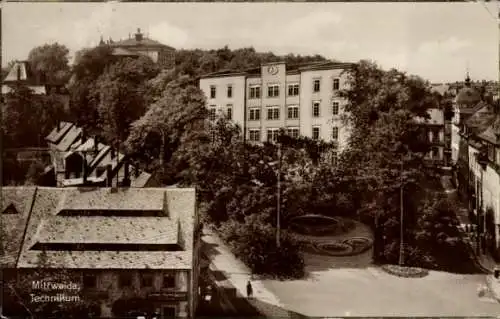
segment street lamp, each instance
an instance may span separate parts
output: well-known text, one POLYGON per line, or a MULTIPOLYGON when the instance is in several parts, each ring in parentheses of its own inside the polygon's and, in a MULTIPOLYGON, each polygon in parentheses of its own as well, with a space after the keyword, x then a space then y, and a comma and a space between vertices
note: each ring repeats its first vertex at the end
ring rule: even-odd
MULTIPOLYGON (((483 178, 484 170, 486 170, 488 162, 487 154, 485 154, 485 152, 484 148, 482 148, 479 153, 476 154, 476 160, 478 164, 479 164, 481 169, 480 170, 481 174, 480 185, 481 189, 479 191, 478 189, 479 203, 479 212, 478 216, 481 215, 482 221, 481 235, 482 235, 483 241, 485 240, 484 236, 486 231, 486 218, 485 213, 483 209, 483 178)), ((480 236, 478 236, 478 240, 480 240, 480 236)), ((479 228, 479 222, 478 224, 478 230, 479 228)), ((484 248, 484 244, 483 246, 480 248, 484 248)))
POLYGON ((281 211, 281 156, 281 143, 277 143, 278 149, 277 148, 278 162, 274 161, 268 164, 269 166, 274 167, 277 163, 277 202, 276 200, 277 208, 277 214, 276 219, 277 217, 276 228, 276 244, 279 249, 280 245, 280 233, 281 223, 280 219, 281 211))
POLYGON ((280 248, 280 218, 281 198, 281 143, 278 143, 278 167, 277 188, 277 225, 276 238, 276 242, 277 248, 280 248))
POLYGON ((404 215, 403 194, 403 179, 404 159, 402 154, 401 159, 401 165, 400 184, 401 182, 400 189, 400 247, 399 260, 399 264, 401 267, 404 263, 404 241, 403 236, 404 232, 403 221, 404 215))

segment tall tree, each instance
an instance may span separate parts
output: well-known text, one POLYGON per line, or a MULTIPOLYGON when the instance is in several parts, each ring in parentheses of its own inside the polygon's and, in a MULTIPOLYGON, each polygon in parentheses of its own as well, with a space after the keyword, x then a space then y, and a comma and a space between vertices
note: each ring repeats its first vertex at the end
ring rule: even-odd
POLYGON ((130 124, 142 116, 146 109, 145 99, 146 85, 146 81, 156 76, 158 71, 157 67, 152 60, 147 57, 140 57, 136 59, 127 58, 119 61, 109 66, 106 70, 98 79, 95 88, 94 96, 98 98, 99 102, 98 106, 99 126, 103 135, 108 143, 115 145, 122 143, 126 140, 130 131, 130 124))
POLYGON ((96 84, 98 78, 104 73, 105 69, 115 61, 110 47, 106 46, 99 46, 92 49, 84 49, 77 52, 75 62, 72 71, 72 76, 69 82, 70 102, 70 111, 72 120, 79 126, 91 134, 99 131, 98 124, 98 113, 99 97, 97 93, 96 84))
POLYGON ((205 136, 205 123, 207 116, 207 111, 205 107, 205 98, 203 93, 189 76, 185 75, 174 81, 156 81, 160 88, 153 89, 159 96, 154 97, 155 102, 149 106, 145 114, 132 124, 131 131, 126 143, 130 154, 146 156, 162 159, 165 163, 170 160, 179 148, 187 148, 194 147, 191 143, 205 136), (161 89, 165 84, 165 90, 161 89))
POLYGON ((68 79, 70 71, 69 62, 69 50, 65 45, 57 43, 47 44, 33 48, 29 53, 28 58, 31 68, 34 73, 35 77, 49 82, 62 83, 66 82, 68 79))
MULTIPOLYGON (((418 77, 409 76, 396 70, 383 71, 371 62, 361 61, 348 74, 348 89, 341 94, 349 100, 344 110, 348 112, 345 121, 351 125, 351 134, 348 148, 341 156, 340 169, 353 186, 354 201, 359 204, 358 208, 364 218, 375 227, 376 235, 380 235, 378 226, 384 221, 395 217, 399 222, 402 212, 399 207, 404 206, 405 216, 413 216, 416 204, 410 203, 413 198, 411 193, 418 189, 418 184, 430 176, 425 175, 424 155, 429 151, 429 144, 426 135, 415 123, 415 117, 429 118, 427 109, 438 106, 428 84, 418 77)), ((380 252, 380 247, 376 244, 376 253, 380 252)), ((408 224, 415 223, 409 217, 408 224)))

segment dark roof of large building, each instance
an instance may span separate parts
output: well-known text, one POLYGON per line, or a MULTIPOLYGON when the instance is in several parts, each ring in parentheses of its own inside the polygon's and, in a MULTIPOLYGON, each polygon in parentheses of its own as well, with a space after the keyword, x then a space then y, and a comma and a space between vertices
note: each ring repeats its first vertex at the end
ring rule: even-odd
POLYGON ((175 50, 174 48, 161 43, 157 41, 144 36, 138 28, 138 30, 134 37, 131 37, 127 39, 109 43, 113 47, 122 47, 129 48, 136 47, 134 48, 145 47, 159 49, 164 49, 175 50))
POLYGON ((478 133, 478 137, 491 143, 496 145, 500 145, 500 115, 496 114, 494 119, 491 122, 486 129, 479 134, 478 133))
MULTIPOLYGON (((345 63, 333 61, 317 61, 313 62, 310 62, 298 64, 286 64, 286 68, 286 72, 291 74, 309 71, 318 70, 341 69, 348 69, 352 68, 356 64, 352 63, 345 63)), ((261 67, 255 67, 242 71, 226 70, 222 70, 215 72, 209 73, 201 76, 200 78, 226 77, 239 76, 260 76, 261 72, 261 67)), ((271 62, 263 64, 261 65, 276 64, 285 64, 285 62, 281 61, 271 62)))
POLYGON ((198 219, 196 211, 195 189, 175 189, 153 188, 145 189, 123 188, 113 189, 105 188, 4 187, 0 190, 2 206, 10 209, 12 202, 18 213, 4 213, 0 216, 2 223, 2 244, 8 243, 7 252, 2 254, 2 265, 21 268, 40 267, 39 259, 43 248, 47 258, 47 264, 43 267, 89 269, 191 269, 194 245, 194 233, 198 219), (168 213, 161 216, 150 216, 142 215, 144 210, 152 207, 168 213), (135 212, 136 216, 116 217, 116 208, 135 212), (69 216, 61 214, 67 209, 74 210, 76 214, 69 216), (91 216, 84 214, 91 209, 97 213, 91 216))
POLYGON ((478 134, 482 132, 488 128, 492 123, 495 117, 493 107, 483 102, 478 103, 474 109, 474 113, 465 121, 466 126, 474 132, 474 134, 478 134))

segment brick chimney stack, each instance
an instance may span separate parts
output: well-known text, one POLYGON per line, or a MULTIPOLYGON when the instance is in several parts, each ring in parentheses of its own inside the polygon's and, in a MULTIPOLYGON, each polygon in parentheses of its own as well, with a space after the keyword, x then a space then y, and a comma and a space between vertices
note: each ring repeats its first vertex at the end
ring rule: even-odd
POLYGON ((107 176, 106 181, 106 186, 108 187, 112 187, 112 165, 110 164, 109 163, 106 167, 107 176))
POLYGON ((142 35, 141 31, 139 27, 137 30, 137 34, 136 32, 135 37, 136 41, 142 41, 143 39, 143 33, 142 35))

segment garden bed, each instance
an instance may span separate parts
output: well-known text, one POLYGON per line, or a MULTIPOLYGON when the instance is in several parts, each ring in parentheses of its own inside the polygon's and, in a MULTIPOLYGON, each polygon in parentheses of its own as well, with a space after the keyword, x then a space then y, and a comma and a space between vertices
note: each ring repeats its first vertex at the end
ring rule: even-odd
POLYGON ((421 278, 427 276, 429 273, 429 271, 425 269, 421 268, 414 267, 410 267, 395 265, 384 265, 380 268, 386 272, 392 275, 405 278, 421 278))

